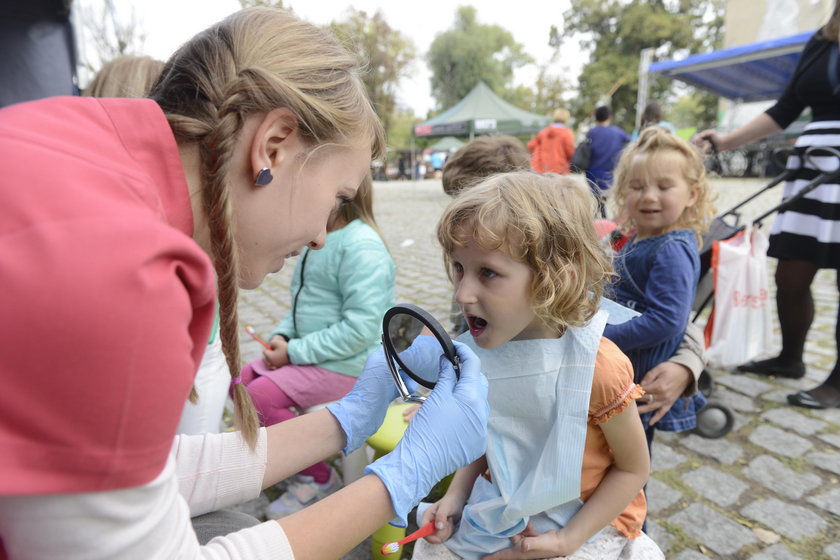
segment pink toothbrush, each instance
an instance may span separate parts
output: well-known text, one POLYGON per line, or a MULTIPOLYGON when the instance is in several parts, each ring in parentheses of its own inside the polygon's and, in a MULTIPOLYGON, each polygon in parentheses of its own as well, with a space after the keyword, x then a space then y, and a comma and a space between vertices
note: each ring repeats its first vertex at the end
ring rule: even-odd
POLYGON ((257 335, 255 330, 252 326, 248 325, 244 327, 246 331, 250 336, 268 350, 272 350, 271 346, 257 335))
POLYGON ((435 532, 435 523, 432 521, 406 537, 396 542, 385 543, 381 549, 381 555, 389 555, 398 552, 401 546, 408 543, 431 534, 435 532))

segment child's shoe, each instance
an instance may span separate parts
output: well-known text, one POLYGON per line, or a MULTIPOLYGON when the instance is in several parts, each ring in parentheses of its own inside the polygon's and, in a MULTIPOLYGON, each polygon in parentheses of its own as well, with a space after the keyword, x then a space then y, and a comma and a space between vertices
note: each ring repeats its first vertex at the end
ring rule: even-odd
POLYGON ((271 519, 279 519, 302 509, 338 490, 342 487, 342 482, 336 470, 331 468, 330 477, 326 483, 320 484, 314 481, 313 477, 304 475, 297 475, 295 481, 290 484, 281 496, 269 504, 266 511, 266 516, 271 519))

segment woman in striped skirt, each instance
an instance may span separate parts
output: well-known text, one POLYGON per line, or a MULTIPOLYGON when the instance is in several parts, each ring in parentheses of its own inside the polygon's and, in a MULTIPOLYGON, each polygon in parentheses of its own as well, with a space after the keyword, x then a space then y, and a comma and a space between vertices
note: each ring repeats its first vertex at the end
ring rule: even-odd
MULTIPOLYGON (((741 371, 799 379, 805 375, 803 354, 806 337, 814 316, 814 306, 810 286, 819 268, 840 269, 840 183, 826 183, 821 185, 779 213, 772 227, 768 255, 779 260, 775 275, 778 313, 782 336, 782 350, 776 358, 749 362, 737 367, 741 371)), ((802 152, 810 146, 827 146, 840 149, 840 58, 838 52, 838 37, 840 33, 840 0, 836 0, 830 20, 808 42, 783 93, 775 105, 745 125, 725 135, 709 130, 699 133, 695 138, 695 143, 706 148, 711 141, 719 150, 730 150, 781 131, 797 119, 806 107, 811 107, 812 120, 796 143, 797 151, 788 161, 788 167, 798 168, 797 174, 785 185, 784 199, 792 197, 822 171, 835 170, 840 163, 834 156, 819 157, 809 161, 801 159, 802 152)), ((840 368, 836 363, 828 378, 815 388, 788 395, 790 404, 813 408, 840 407, 840 368)), ((835 336, 840 347, 840 323, 835 336)))

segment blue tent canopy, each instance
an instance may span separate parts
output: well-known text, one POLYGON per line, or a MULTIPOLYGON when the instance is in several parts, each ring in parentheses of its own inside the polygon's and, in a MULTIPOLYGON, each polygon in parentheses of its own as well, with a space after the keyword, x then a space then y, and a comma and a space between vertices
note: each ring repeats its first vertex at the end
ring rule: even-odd
POLYGON ((657 73, 676 79, 726 98, 748 102, 776 99, 780 95, 794 70, 802 49, 815 31, 809 32, 691 56, 681 60, 662 61, 650 64, 649 73, 657 73))

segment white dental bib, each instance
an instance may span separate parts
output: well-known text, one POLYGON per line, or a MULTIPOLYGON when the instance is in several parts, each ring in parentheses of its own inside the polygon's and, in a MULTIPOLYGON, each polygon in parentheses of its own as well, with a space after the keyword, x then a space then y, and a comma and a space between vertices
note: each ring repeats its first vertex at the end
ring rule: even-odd
MULTIPOLYGON (((487 457, 492 483, 481 476, 476 481, 455 535, 443 544, 464 559, 474 559, 511 546, 509 538, 523 530, 529 519, 539 532, 562 528, 583 504, 579 498, 583 454, 586 436, 590 395, 596 357, 608 313, 600 310, 585 327, 568 329, 561 338, 511 341, 491 350, 479 348, 468 332, 457 339, 467 345, 480 357, 482 370, 489 382, 490 417, 488 423, 487 457)), ((427 504, 421 504, 417 514, 420 519, 427 504)))

